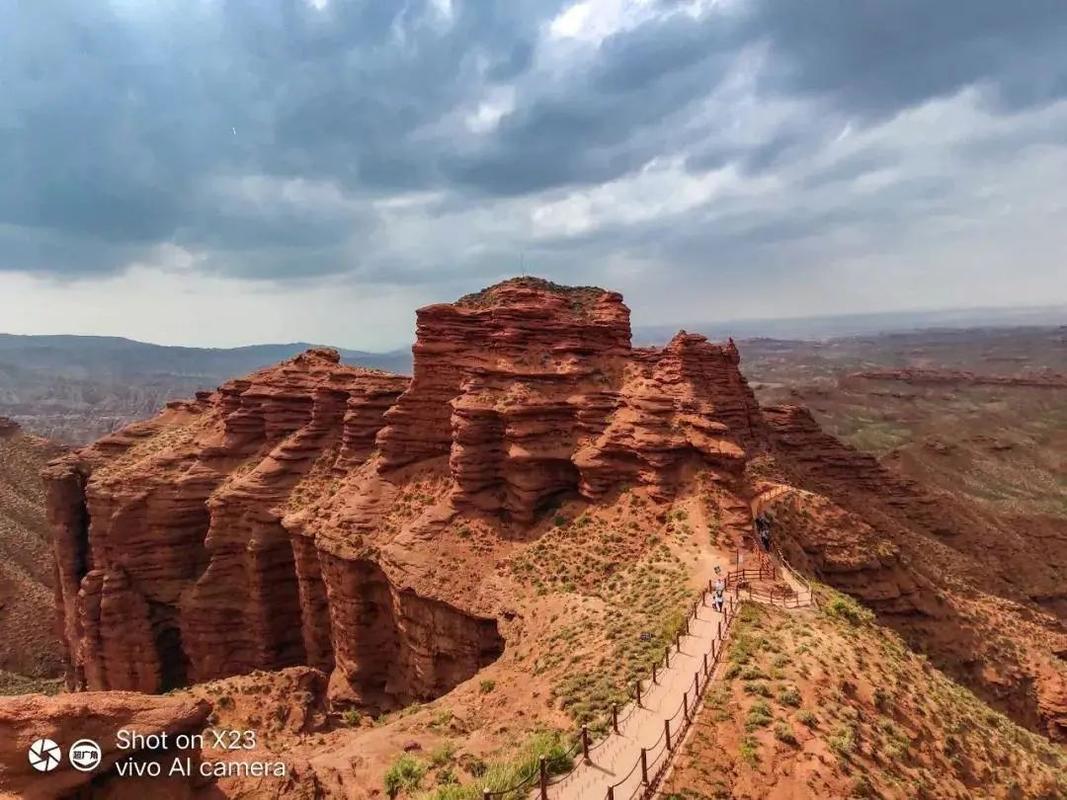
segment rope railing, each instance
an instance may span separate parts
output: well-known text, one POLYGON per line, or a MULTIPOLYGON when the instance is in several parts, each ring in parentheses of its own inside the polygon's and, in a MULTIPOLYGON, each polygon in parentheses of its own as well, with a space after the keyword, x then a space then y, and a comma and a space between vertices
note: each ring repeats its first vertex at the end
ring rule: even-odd
POLYGON ((671 755, 680 745, 693 720, 704 691, 711 682, 711 674, 718 665, 723 653, 723 643, 736 612, 737 587, 724 609, 725 629, 721 626, 713 639, 710 650, 704 654, 701 668, 695 673, 692 700, 690 705, 688 691, 683 694, 682 703, 671 716, 665 718, 663 730, 653 745, 641 749, 640 757, 624 778, 608 787, 605 800, 645 800, 653 795, 669 765, 671 755), (621 796, 618 792, 634 775, 639 767, 641 771, 641 782, 629 795, 621 796), (656 750, 662 742, 663 748, 649 759, 649 753, 656 750), (677 719, 681 715, 680 723, 672 729, 671 723, 677 719), (705 680, 702 685, 699 678, 703 670, 705 680))
MULTIPOLYGON (((580 764, 561 774, 550 777, 546 759, 543 755, 539 760, 537 771, 513 786, 498 790, 483 789, 483 800, 508 800, 527 787, 537 784, 539 798, 547 800, 549 787, 562 783, 574 773, 580 764)), ((619 725, 642 707, 643 680, 635 682, 633 701, 620 717, 617 705, 612 706, 605 721, 612 733, 619 734, 619 725)), ((608 742, 609 736, 592 745, 588 724, 581 727, 576 742, 564 755, 569 759, 582 752, 582 761, 589 762, 591 753, 608 742)), ((681 652, 681 636, 690 634, 690 623, 698 618, 699 610, 707 606, 707 597, 713 586, 710 580, 708 588, 701 591, 699 597, 695 599, 684 622, 684 628, 677 633, 673 644, 675 653, 681 652)), ((722 643, 725 631, 720 623, 719 631, 703 661, 705 668, 709 670, 707 655, 712 656, 712 664, 717 664, 722 648, 716 648, 716 642, 722 643)), ((732 621, 737 592, 723 612, 726 626, 732 621)), ((658 660, 653 665, 648 688, 649 693, 657 683, 658 660)), ((683 697, 683 705, 666 721, 667 725, 680 713, 688 714, 684 707, 688 700, 683 697)), ((671 649, 670 643, 664 651, 664 665, 669 668, 671 649)), ((613 795, 613 789, 621 784, 616 784, 608 790, 608 800, 621 800, 613 795)), ((629 778, 641 764, 640 759, 630 771, 629 778)), ((657 742, 647 750, 655 748, 663 739, 667 729, 657 742)), ((696 692, 693 700, 695 708, 697 697, 696 692)))
MULTIPOLYGON (((683 693, 682 703, 671 716, 664 718, 664 726, 658 739, 650 747, 642 748, 640 756, 625 776, 607 788, 606 800, 645 800, 653 795, 669 764, 671 756, 689 728, 713 673, 722 659, 723 646, 736 612, 736 603, 743 597, 760 602, 796 608, 815 602, 810 583, 792 568, 776 548, 777 561, 806 588, 807 602, 791 587, 780 591, 752 589, 748 581, 777 580, 780 571, 774 559, 760 551, 758 567, 728 571, 723 582, 732 593, 722 610, 723 616, 711 641, 710 649, 701 655, 701 667, 695 672, 692 688, 683 693), (639 772, 642 780, 629 794, 623 794, 623 788, 639 772)), ((602 722, 610 734, 593 745, 588 724, 581 727, 574 743, 564 754, 568 760, 581 754, 581 760, 564 773, 550 776, 545 756, 540 758, 537 771, 515 785, 503 790, 483 790, 484 800, 510 800, 521 796, 519 792, 536 788, 535 799, 548 800, 548 788, 564 783, 584 763, 592 763, 591 755, 609 742, 611 734, 620 734, 620 725, 643 707, 643 697, 659 685, 659 658, 648 678, 636 682, 626 708, 621 714, 617 705, 613 704, 602 722)), ((707 607, 708 595, 714 592, 714 581, 710 579, 707 586, 694 601, 681 629, 665 649, 662 661, 665 668, 670 668, 672 652, 682 653, 682 636, 690 634, 690 623, 698 619, 700 609, 707 607)))

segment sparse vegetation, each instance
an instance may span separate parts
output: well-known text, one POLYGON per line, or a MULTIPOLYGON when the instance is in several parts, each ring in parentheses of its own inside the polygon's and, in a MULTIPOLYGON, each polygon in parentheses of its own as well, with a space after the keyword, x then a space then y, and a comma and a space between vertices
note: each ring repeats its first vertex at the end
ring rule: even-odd
POLYGON ((384 778, 384 787, 387 795, 391 798, 396 798, 402 791, 409 792, 419 789, 426 772, 426 764, 407 754, 398 757, 391 765, 384 778))
POLYGON ((858 603, 821 586, 822 612, 794 614, 765 607, 742 607, 732 631, 721 690, 711 692, 694 724, 696 732, 679 756, 664 792, 685 797, 728 798, 731 794, 721 777, 757 770, 763 791, 842 800, 860 798, 952 800, 975 796, 973 788, 979 780, 985 798, 1067 798, 1067 756, 1047 740, 1023 730, 937 671, 921 656, 910 651, 896 635, 872 623, 870 612, 858 603), (796 773, 788 759, 807 758, 831 755, 826 769, 804 774, 807 783, 789 786, 796 773), (732 748, 720 746, 729 740, 738 743, 732 748))

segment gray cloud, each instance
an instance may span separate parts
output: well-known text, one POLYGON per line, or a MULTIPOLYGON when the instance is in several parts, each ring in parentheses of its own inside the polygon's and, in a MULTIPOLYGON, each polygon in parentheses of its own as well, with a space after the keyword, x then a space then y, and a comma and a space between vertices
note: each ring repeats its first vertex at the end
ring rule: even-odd
POLYGON ((785 93, 803 92, 820 94, 855 113, 882 116, 932 98, 949 95, 968 85, 986 83, 994 90, 997 101, 1013 108, 1063 97, 1067 67, 1063 54, 1067 23, 1067 5, 1057 0, 1036 0, 1020 5, 989 0, 944 0, 936 3, 908 0, 887 3, 874 0, 815 0, 803 3, 782 3, 771 0, 756 0, 743 23, 750 35, 768 39, 776 59, 763 78, 768 88, 785 93))
POLYGON ((60 0, 0 6, 0 30, 6 34, 0 75, 0 270, 66 277, 115 273, 168 244, 185 249, 200 272, 281 281, 335 274, 370 283, 461 285, 513 270, 516 252, 525 250, 545 269, 612 281, 611 263, 655 263, 666 275, 702 275, 713 261, 733 281, 749 268, 784 269, 791 248, 825 247, 826 262, 873 244, 893 248, 902 230, 977 211, 950 172, 965 175, 971 163, 1008 162, 1020 146, 1058 148, 1059 115, 1026 124, 1067 94, 1067 6, 1059 0, 1036 0, 1020 8, 992 0, 749 2, 694 15, 672 0, 589 41, 552 38, 551 21, 568 5, 562 0, 511 0, 507 3, 328 0, 320 10, 305 0, 234 0, 224 3, 97 4, 60 0), (970 89, 981 101, 952 105, 948 114, 983 113, 988 127, 941 144, 896 120, 932 101, 949 103, 970 89), (727 189, 693 189, 699 199, 678 204, 685 191, 639 181, 648 170, 680 183, 721 173, 733 176, 727 189), (874 173, 885 183, 856 188, 874 173))

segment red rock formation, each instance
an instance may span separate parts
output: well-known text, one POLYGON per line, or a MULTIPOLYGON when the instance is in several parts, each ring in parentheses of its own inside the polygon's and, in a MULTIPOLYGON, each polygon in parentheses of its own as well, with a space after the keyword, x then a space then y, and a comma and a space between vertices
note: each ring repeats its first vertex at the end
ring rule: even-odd
POLYGON ((489 512, 523 524, 561 493, 597 497, 627 482, 641 482, 669 493, 686 463, 710 463, 739 473, 748 448, 761 446, 762 426, 757 405, 738 368, 737 351, 682 332, 665 349, 630 349, 629 312, 618 294, 593 288, 567 288, 523 277, 457 301, 420 309, 413 380, 341 366, 333 351, 317 350, 168 407, 156 420, 132 426, 52 465, 46 474, 60 579, 59 606, 70 658, 72 687, 150 691, 251 671, 306 664, 331 672, 331 697, 385 709, 442 693, 498 656, 504 645, 496 623, 502 601, 487 587, 481 594, 450 590, 421 543, 458 511, 489 512), (399 536, 392 534, 387 519, 413 469, 442 475, 447 491, 399 536))
MULTIPOLYGON (((121 784, 126 791, 133 792, 138 784, 143 797, 187 796, 188 780, 163 777, 147 779, 117 778, 107 772, 120 759, 148 760, 166 757, 168 751, 146 752, 140 749, 120 749, 117 732, 123 729, 144 736, 165 734, 171 743, 176 735, 200 733, 206 724, 212 708, 208 702, 121 692, 92 693, 53 697, 26 695, 0 699, 0 796, 15 796, 29 800, 44 800, 64 796, 95 797, 108 795, 109 784, 121 784), (34 770, 26 759, 30 746, 38 738, 50 738, 63 748, 64 757, 55 771, 44 773, 34 770), (67 748, 81 738, 91 739, 100 745, 103 757, 100 766, 91 772, 79 772, 66 759, 67 748)), ((182 753, 196 759, 199 752, 182 753)))
POLYGON ((637 481, 668 487, 673 473, 689 456, 739 464, 760 426, 757 404, 738 368, 737 348, 713 346, 702 336, 681 333, 665 349, 630 349, 629 312, 618 294, 588 287, 572 289, 525 277, 508 281, 449 305, 420 308, 412 385, 386 415, 388 424, 379 435, 384 470, 448 453, 456 506, 503 512, 520 521, 531 521, 538 507, 559 493, 579 492, 591 499, 624 482, 637 481))
POLYGON ((60 610, 71 663, 69 682, 76 687, 149 691, 262 667, 281 667, 304 662, 300 600, 289 535, 280 524, 282 504, 295 484, 320 460, 353 462, 369 427, 381 422, 381 398, 398 395, 406 382, 403 378, 341 366, 334 351, 311 351, 281 365, 227 385, 190 403, 173 403, 157 420, 130 427, 50 466, 46 473, 59 579, 60 610))
POLYGON ((953 533, 952 528, 937 511, 938 498, 924 491, 916 484, 887 469, 872 456, 850 447, 821 429, 807 408, 796 406, 770 406, 763 409, 763 415, 769 426, 774 447, 785 455, 804 477, 805 483, 831 495, 843 491, 848 495, 861 491, 903 512, 908 519, 934 534, 947 535, 953 533))

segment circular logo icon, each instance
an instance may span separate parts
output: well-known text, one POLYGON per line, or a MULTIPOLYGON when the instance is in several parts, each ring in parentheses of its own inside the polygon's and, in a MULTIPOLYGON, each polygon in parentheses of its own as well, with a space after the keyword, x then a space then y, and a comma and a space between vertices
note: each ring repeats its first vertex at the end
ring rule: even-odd
POLYGON ((28 752, 28 759, 32 768, 40 772, 50 772, 58 766, 62 756, 62 751, 58 744, 48 738, 44 738, 33 741, 28 752))
POLYGON ((68 751, 68 759, 74 768, 83 772, 88 772, 94 769, 101 763, 102 753, 100 746, 94 741, 89 739, 82 739, 75 742, 68 751))

